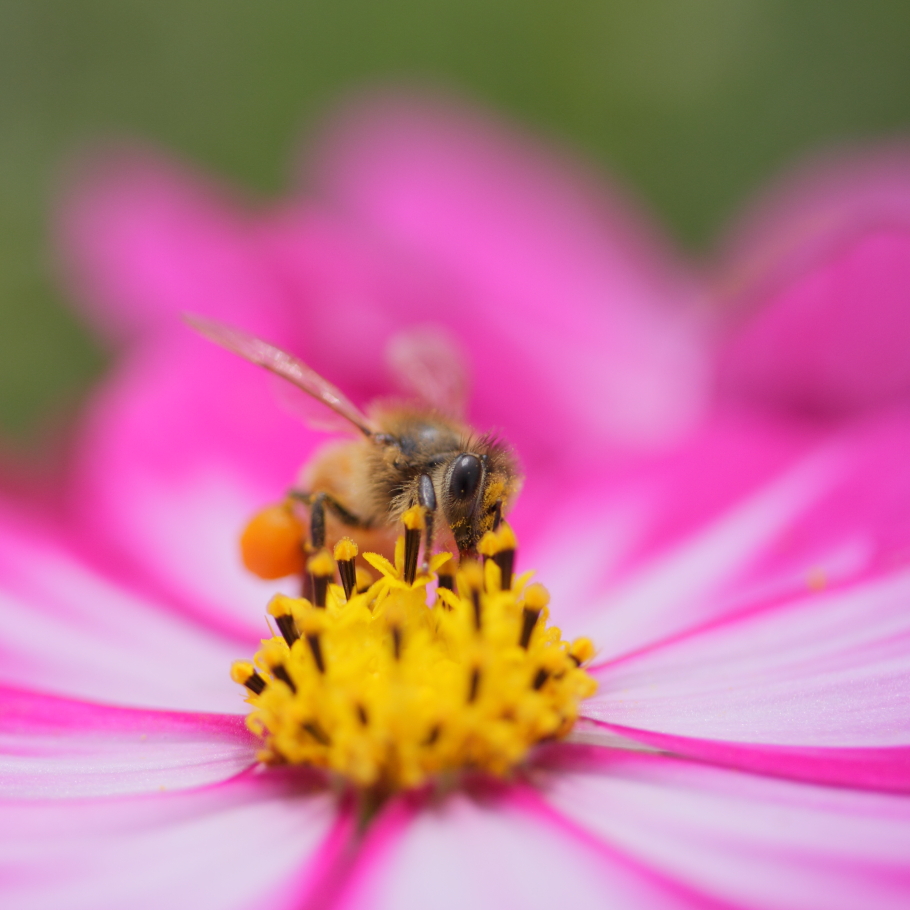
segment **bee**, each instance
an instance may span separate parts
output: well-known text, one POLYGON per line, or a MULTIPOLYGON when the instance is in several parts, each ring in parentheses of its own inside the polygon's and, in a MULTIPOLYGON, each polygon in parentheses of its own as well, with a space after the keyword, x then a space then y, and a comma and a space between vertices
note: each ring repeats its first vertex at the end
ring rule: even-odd
MULTIPOLYGON (((424 400, 419 404, 376 401, 364 413, 339 390, 297 358, 266 341, 231 326, 194 316, 184 318, 201 335, 296 386, 339 415, 359 436, 354 440, 332 441, 319 448, 301 471, 299 485, 289 492, 284 509, 292 502, 308 509, 293 550, 298 554, 334 545, 341 537, 350 536, 361 548, 390 554, 402 515, 414 506, 424 507, 423 541, 424 566, 438 545, 457 550, 461 559, 475 557, 479 540, 487 531, 496 529, 520 490, 522 479, 512 450, 496 437, 476 433, 459 413, 461 395, 451 393, 459 384, 443 374, 452 364, 445 351, 427 349, 407 355, 414 387, 424 400)), ((292 574, 295 558, 273 560, 268 553, 260 571, 245 557, 248 567, 266 578, 292 574)))

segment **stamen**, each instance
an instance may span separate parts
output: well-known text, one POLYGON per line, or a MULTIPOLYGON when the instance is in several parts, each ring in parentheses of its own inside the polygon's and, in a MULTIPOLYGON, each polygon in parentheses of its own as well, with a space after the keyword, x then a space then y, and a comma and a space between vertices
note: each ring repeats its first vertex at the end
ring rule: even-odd
POLYGON ((355 560, 358 553, 358 548, 356 544, 351 538, 345 537, 338 542, 334 549, 334 557, 337 563, 340 577, 345 594, 346 600, 350 600, 356 586, 356 573, 355 560))
POLYGON ((540 615, 540 610, 535 610, 525 606, 522 615, 522 629, 519 644, 523 649, 527 650, 532 634, 540 615))
POLYGON ((301 600, 296 614, 297 623, 303 634, 317 670, 321 674, 325 674, 325 662, 322 650, 320 635, 326 626, 326 615, 323 609, 316 609, 305 600, 301 600))
POLYGON ((454 591, 455 583, 455 579, 447 563, 447 565, 440 569, 437 576, 437 585, 439 589, 454 591))
POLYGON ((484 582, 484 575, 482 567, 475 561, 471 560, 464 563, 461 567, 461 571, 469 591, 473 612, 475 630, 480 631, 482 624, 482 610, 481 593, 484 582))
POLYGON ((595 650, 593 642, 588 637, 579 637, 573 642, 569 650, 569 657, 575 664, 578 667, 588 662, 594 656, 595 650))
POLYGON ((549 603, 549 593, 544 586, 537 582, 528 586, 524 595, 524 605, 522 615, 522 629, 519 643, 521 647, 527 650, 539 618, 549 603))
POLYGON ((481 540, 478 548, 480 553, 486 558, 492 559, 500 571, 500 590, 510 590, 512 586, 516 545, 515 535, 508 523, 503 521, 494 531, 487 532, 481 540))
POLYGON ((334 577, 335 567, 333 560, 327 551, 323 549, 307 561, 307 569, 312 579, 313 591, 313 604, 317 607, 325 609, 328 586, 334 577))
POLYGON ((361 566, 356 566, 356 582, 355 587, 357 593, 364 593, 370 589, 374 581, 374 577, 369 570, 361 566))
POLYGON ((290 688, 292 692, 296 694, 297 688, 284 665, 278 664, 270 668, 274 677, 284 682, 290 688))
POLYGON ((256 695, 260 694, 265 690, 267 683, 259 674, 249 662, 237 661, 232 665, 231 674, 232 680, 237 683, 243 685, 256 695))
POLYGON ((303 729, 322 745, 327 746, 331 745, 331 741, 329 737, 321 727, 316 720, 306 722, 301 725, 303 729))
POLYGON ((501 549, 493 558, 500 570, 502 579, 501 586, 503 590, 511 590, 516 548, 515 536, 507 522, 502 522, 498 533, 501 549))
POLYGON ((420 506, 414 506, 405 512, 402 519, 405 527, 405 544, 403 577, 406 584, 410 585, 415 582, 421 537, 421 533, 425 527, 424 508, 420 506))
POLYGON ((470 704, 474 702, 477 697, 480 682, 481 672, 479 667, 474 667, 471 673, 467 698, 467 703, 470 704))
POLYGON ((494 561, 500 569, 502 580, 502 590, 511 590, 514 567, 515 550, 504 550, 493 557, 494 561))
POLYGON ((270 602, 267 609, 268 613, 273 617, 285 641, 289 648, 300 637, 292 613, 292 600, 286 596, 278 594, 270 602))
POLYGON ((320 637, 317 633, 313 633, 306 636, 306 640, 311 652, 315 664, 320 674, 325 674, 325 664, 322 652, 320 637))
POLYGON ((284 642, 274 638, 264 643, 262 651, 262 662, 267 666, 269 671, 274 678, 283 682, 290 688, 293 693, 297 692, 297 687, 286 669, 285 662, 289 654, 289 649, 284 642))
POLYGON ((421 512, 416 509, 397 546, 395 563, 371 553, 358 554, 353 541, 340 541, 335 551, 345 593, 331 586, 335 565, 326 550, 314 555, 306 566, 315 583, 313 599, 276 597, 267 608, 281 632, 262 644, 253 663, 237 662, 230 675, 248 691, 248 728, 265 739, 265 761, 324 767, 375 795, 422 785, 430 777, 469 768, 506 775, 539 743, 567 735, 578 715, 578 701, 592 694, 597 685, 582 667, 593 658, 594 646, 587 638, 564 642, 559 630, 549 625, 548 592, 539 584, 526 585, 526 576, 515 579, 503 554, 515 554, 514 535, 505 522, 481 543, 486 565, 470 559, 456 566, 448 554, 434 554, 418 574, 408 550, 407 532, 420 530, 421 512), (360 555, 380 574, 376 581, 353 562, 360 555), (435 597, 426 593, 436 574, 435 597))

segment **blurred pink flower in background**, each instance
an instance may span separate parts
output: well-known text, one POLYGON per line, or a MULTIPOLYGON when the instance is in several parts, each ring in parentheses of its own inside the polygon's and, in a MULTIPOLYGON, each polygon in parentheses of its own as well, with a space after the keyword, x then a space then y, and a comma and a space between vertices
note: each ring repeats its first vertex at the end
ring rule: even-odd
POLYGON ((904 907, 910 895, 910 365, 910 159, 890 153, 809 170, 749 216, 715 269, 711 295, 618 194, 599 187, 574 165, 464 111, 396 101, 377 103, 342 120, 313 157, 300 197, 261 211, 148 152, 98 158, 64 209, 63 238, 71 285, 120 358, 83 416, 63 520, 6 505, 0 513, 0 752, 2 888, 13 907, 402 907, 904 907), (514 517, 526 565, 552 590, 554 618, 566 632, 595 638, 599 687, 571 741, 541 748, 526 780, 477 786, 431 805, 414 793, 392 800, 362 836, 348 806, 302 769, 257 771, 229 661, 254 650, 271 586, 244 576, 235 552, 239 527, 256 508, 280 495, 320 437, 272 404, 267 378, 191 335, 177 318, 186 309, 237 323, 297 353, 360 402, 388 390, 383 351, 402 329, 440 325, 464 347, 475 377, 472 418, 480 428, 499 427, 521 454, 528 480, 514 517))

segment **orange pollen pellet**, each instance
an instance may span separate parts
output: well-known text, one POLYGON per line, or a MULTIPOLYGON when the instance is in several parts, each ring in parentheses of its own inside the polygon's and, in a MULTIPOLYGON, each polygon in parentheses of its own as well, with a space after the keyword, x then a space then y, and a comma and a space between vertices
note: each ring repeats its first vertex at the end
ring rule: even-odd
POLYGON ((255 515, 246 526, 240 541, 242 559, 246 568, 260 578, 271 580, 302 573, 304 566, 304 555, 302 545, 305 530, 288 505, 282 503, 265 508, 255 515))

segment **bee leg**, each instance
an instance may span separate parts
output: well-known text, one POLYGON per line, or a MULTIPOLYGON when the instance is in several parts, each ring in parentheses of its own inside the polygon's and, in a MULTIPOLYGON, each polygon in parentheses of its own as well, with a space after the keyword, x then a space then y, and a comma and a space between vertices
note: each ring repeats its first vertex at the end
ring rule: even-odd
MULTIPOLYGON (((362 519, 351 512, 329 493, 321 492, 314 493, 292 488, 287 494, 288 499, 299 501, 309 507, 310 529, 310 552, 317 552, 326 546, 326 509, 329 509, 347 528, 363 530, 373 527, 372 521, 362 519)), ((312 601, 315 592, 313 578, 309 572, 304 572, 302 583, 302 596, 312 601)))
POLYGON ((310 506, 310 527, 311 545, 314 552, 321 550, 325 546, 326 532, 325 518, 326 498, 326 493, 317 493, 311 497, 310 506))
MULTIPOLYGON (((309 550, 315 554, 325 546, 325 494, 320 493, 310 495, 293 497, 306 502, 309 507, 310 531, 310 543, 309 550)), ((316 586, 313 574, 305 569, 302 578, 302 588, 301 593, 304 598, 313 602, 316 594, 316 586)))
POLYGON ((494 515, 492 528, 493 532, 498 530, 502 520, 502 500, 497 500, 493 507, 494 515))
POLYGON ((427 569, 433 552, 435 533, 435 521, 437 506, 435 490, 432 480, 427 474, 421 474, 418 481, 418 502, 425 510, 425 534, 423 568, 427 569))
POLYGON ((317 499, 321 499, 323 511, 327 508, 346 526, 355 529, 370 529, 374 524, 357 516, 349 510, 329 493, 310 493, 299 490, 291 490, 288 494, 289 498, 297 500, 306 504, 313 508, 317 499))

